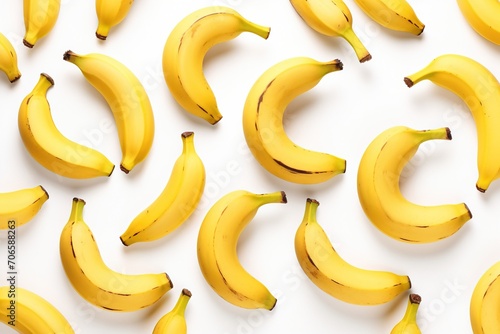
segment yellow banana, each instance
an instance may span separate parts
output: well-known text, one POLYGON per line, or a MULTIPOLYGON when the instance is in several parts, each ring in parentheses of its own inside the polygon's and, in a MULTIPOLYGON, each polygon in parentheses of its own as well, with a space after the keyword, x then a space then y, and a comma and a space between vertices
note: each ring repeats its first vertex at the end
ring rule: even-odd
POLYGON ((362 63, 371 59, 371 55, 355 33, 352 28, 352 15, 349 9, 342 0, 290 0, 291 4, 304 21, 312 28, 318 32, 327 36, 342 37, 352 46, 360 62, 362 63))
POLYGON ((25 46, 32 48, 36 44, 38 40, 45 36, 52 30, 55 25, 59 15, 61 0, 23 0, 25 31, 23 42, 25 46))
POLYGON ((404 167, 417 151, 420 144, 426 141, 436 139, 451 140, 451 131, 447 128, 442 128, 430 130, 416 130, 402 126, 396 126, 385 130, 374 139, 365 150, 359 165, 357 180, 358 194, 361 205, 365 213, 372 223, 381 231, 392 238, 410 243, 425 243, 437 241, 450 236, 459 230, 473 216, 465 203, 429 206, 424 206, 413 203, 405 199, 401 193, 399 186, 400 175, 404 167))
POLYGON ((4 193, 0 193, 0 229, 7 229, 13 226, 17 227, 25 224, 33 219, 35 215, 39 212, 45 202, 49 199, 49 195, 45 189, 40 185, 35 187, 4 193))
POLYGON ((109 33, 109 29, 119 24, 127 15, 134 1, 135 0, 96 0, 96 12, 98 20, 98 26, 96 32, 96 37, 102 40, 106 40, 109 33))
POLYGON ((473 334, 493 334, 500 333, 500 319, 498 315, 500 311, 500 262, 497 262, 488 269, 478 280, 472 294, 470 304, 470 318, 473 334))
POLYGON ((401 293, 411 288, 411 282, 408 276, 398 275, 392 272, 361 269, 353 266, 340 257, 332 245, 327 235, 317 221, 316 215, 319 204, 317 200, 308 198, 303 219, 296 232, 295 239, 295 251, 299 263, 309 279, 319 288, 333 297, 348 303, 360 305, 376 305, 385 303, 392 300, 401 293))
POLYGON ((401 321, 397 323, 390 333, 391 334, 421 334, 420 330, 417 323, 417 313, 419 306, 421 302, 421 297, 417 294, 410 294, 408 300, 406 311, 401 321))
POLYGON ((158 239, 170 233, 186 221, 196 208, 202 196, 205 184, 205 169, 202 161, 195 151, 194 142, 194 132, 185 132, 181 135, 183 143, 183 150, 181 155, 175 163, 169 180, 163 191, 156 200, 133 220, 127 229, 120 237, 123 244, 127 246, 137 242, 144 242, 158 239))
POLYGON ((485 67, 473 59, 464 56, 452 54, 446 54, 436 58, 423 68, 415 73, 404 78, 405 83, 410 87, 423 80, 427 79, 459 96, 466 104, 471 112, 476 125, 478 150, 477 156, 478 176, 476 187, 480 192, 485 192, 493 181, 500 176, 500 84, 493 74, 485 67))
POLYGON ((167 86, 177 102, 188 112, 207 121, 212 125, 217 123, 222 117, 217 105, 216 98, 203 73, 203 61, 206 54, 212 46, 235 38, 243 32, 250 32, 266 39, 270 32, 270 28, 258 25, 245 19, 237 12, 230 8, 222 6, 210 6, 191 13, 180 21, 171 32, 165 44, 163 52, 163 71, 167 86))
POLYGON ((104 155, 93 149, 79 144, 70 140, 61 134, 57 128, 52 118, 49 104, 46 96, 48 89, 54 85, 54 81, 49 75, 42 73, 34 89, 24 98, 19 109, 18 120, 19 131, 24 144, 27 150, 36 161, 49 170, 64 177, 79 179, 84 179, 111 175, 114 165, 104 155))
POLYGON ((285 60, 271 67, 260 76, 251 89, 244 105, 243 120, 244 135, 249 148, 256 159, 267 171, 282 179, 291 182, 305 184, 311 184, 324 182, 336 175, 345 172, 346 161, 333 155, 307 150, 293 143, 286 134, 283 125, 283 114, 288 104, 297 96, 311 89, 318 84, 324 75, 336 71, 342 70, 342 63, 338 60, 326 62, 319 62, 313 59, 305 57, 297 57, 285 60))
POLYGON ((115 311, 135 311, 151 305, 156 302, 168 291, 173 287, 169 277, 166 273, 133 275, 121 274, 110 269, 103 261, 92 233, 83 219, 83 210, 85 203, 82 199, 74 198, 69 219, 60 236, 60 255, 64 269, 69 280, 77 292, 90 303, 104 309, 115 311))
POLYGON ((122 152, 122 160, 119 168, 127 174, 138 164, 146 158, 152 145, 155 131, 154 117, 149 98, 143 86, 136 76, 124 65, 113 58, 102 54, 94 53, 83 55, 78 55, 71 51, 67 51, 64 55, 63 59, 74 64, 80 69, 87 80, 106 100, 113 114, 116 124, 122 152))
POLYGON ((187 289, 183 289, 179 298, 176 304, 173 309, 162 317, 157 323, 153 330, 153 334, 183 334, 187 333, 187 325, 185 317, 185 312, 187 305, 189 301, 192 296, 191 292, 187 289))
POLYGON ((18 60, 16 51, 13 46, 7 38, 0 32, 0 71, 4 72, 11 83, 16 81, 22 76, 18 67, 18 60))
POLYGON ((500 17, 500 2, 497 0, 457 0, 460 10, 467 21, 476 32, 484 38, 495 44, 500 45, 500 22, 498 18, 500 17))
POLYGON ((385 27, 392 30, 405 32, 416 35, 420 35, 424 31, 425 26, 419 19, 410 5, 406 0, 355 0, 359 7, 373 20, 385 27))
POLYGON ((73 334, 74 331, 64 315, 48 301, 40 296, 26 289, 20 287, 2 286, 0 289, 0 322, 6 324, 12 329, 23 334, 34 333, 40 333, 73 334))
POLYGON ((203 275, 208 283, 216 293, 228 302, 239 307, 251 309, 263 308, 269 310, 273 309, 277 300, 264 285, 246 271, 239 262, 237 255, 237 243, 241 233, 245 227, 253 218, 261 206, 270 203, 287 203, 285 192, 276 192, 264 194, 256 194, 242 190, 228 193, 216 202, 207 213, 201 225, 198 237, 197 250, 199 264, 203 275))

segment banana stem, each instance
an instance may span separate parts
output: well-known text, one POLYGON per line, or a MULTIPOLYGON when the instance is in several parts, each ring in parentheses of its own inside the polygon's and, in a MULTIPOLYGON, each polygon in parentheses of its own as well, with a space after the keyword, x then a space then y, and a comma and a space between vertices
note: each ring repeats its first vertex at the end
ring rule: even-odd
POLYGON ((179 315, 185 316, 184 315, 185 311, 189 301, 192 295, 190 291, 187 289, 183 289, 179 298, 177 302, 172 311, 173 312, 179 315))
POLYGON ((315 222, 316 220, 317 209, 320 203, 316 200, 315 199, 307 198, 306 203, 305 213, 304 214, 303 221, 311 222, 315 222))
POLYGON ((186 154, 194 151, 194 132, 185 132, 180 136, 182 137, 183 147, 183 154, 186 154))
POLYGON ((402 321, 406 323, 416 323, 416 318, 418 309, 420 305, 421 299, 421 297, 417 294, 410 294, 409 297, 407 308, 404 316, 403 317, 402 321))
POLYGON ((70 50, 69 50, 65 52, 63 56, 63 60, 74 63, 76 57, 77 59, 78 55, 70 50))
POLYGON ((259 200, 260 200, 262 204, 273 203, 287 203, 287 199, 286 195, 284 191, 280 191, 276 192, 256 195, 259 200))
POLYGON ((45 95, 48 89, 50 88, 54 85, 54 81, 49 75, 45 73, 41 73, 40 76, 39 80, 33 90, 33 93, 37 94, 37 93, 45 95))
POLYGON ((430 130, 427 130, 421 131, 422 136, 424 137, 424 141, 428 140, 437 139, 441 139, 450 140, 452 139, 451 130, 447 127, 443 127, 441 128, 434 129, 430 130))
POLYGON ((352 28, 347 28, 343 33, 341 36, 352 46, 357 56, 360 63, 363 63, 372 59, 371 55, 359 38, 354 32, 352 28))
POLYGON ((265 39, 267 39, 269 36, 271 28, 269 27, 264 26, 256 24, 247 20, 245 20, 243 26, 244 31, 247 31, 255 34, 265 39))
POLYGON ((83 209, 86 203, 83 199, 77 198, 73 198, 72 207, 70 215, 70 221, 75 221, 82 220, 83 214, 83 209))

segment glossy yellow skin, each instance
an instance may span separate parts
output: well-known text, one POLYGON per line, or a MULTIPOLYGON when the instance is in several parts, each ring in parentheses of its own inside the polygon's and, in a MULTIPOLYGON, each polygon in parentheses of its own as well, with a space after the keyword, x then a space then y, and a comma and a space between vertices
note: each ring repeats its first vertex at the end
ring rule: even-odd
POLYGON ((274 65, 263 73, 254 84, 248 95, 244 106, 243 117, 243 126, 246 142, 256 160, 270 173, 289 182, 303 184, 315 184, 324 182, 341 173, 345 173, 346 161, 330 154, 308 150, 299 146, 290 140, 283 127, 283 115, 288 104, 297 96, 313 88, 327 74, 342 69, 342 63, 338 60, 327 62, 321 62, 305 57, 289 58, 274 65))
POLYGON ((210 6, 198 10, 183 18, 174 28, 169 35, 164 47, 162 59, 163 71, 166 82, 171 94, 183 109, 193 115, 201 118, 213 125, 220 121, 222 117, 213 92, 203 73, 203 61, 206 54, 214 45, 234 39, 244 32, 249 32, 257 35, 265 39, 269 36, 270 28, 255 24, 246 19, 233 9, 222 6, 210 6))
POLYGON ((98 21, 98 26, 96 32, 96 37, 102 40, 106 40, 107 37, 111 28, 117 25, 123 21, 129 12, 134 0, 96 0, 96 13, 98 21))
POLYGON ((122 312, 136 311, 151 305, 158 301, 161 297, 173 287, 172 283, 166 273, 132 275, 119 273, 110 269, 104 262, 92 233, 88 226, 83 219, 83 209, 85 202, 81 199, 73 198, 71 213, 67 223, 63 228, 60 238, 60 256, 64 270, 73 287, 85 300, 94 305, 107 310, 122 312))
POLYGON ((362 305, 376 305, 386 303, 392 300, 401 293, 409 289, 411 285, 409 277, 385 271, 369 270, 358 268, 345 261, 335 250, 326 234, 316 219, 316 212, 320 202, 308 198, 303 219, 296 232, 295 239, 295 250, 298 262, 309 279, 319 288, 333 297, 351 304, 362 305))
POLYGON ((183 289, 174 308, 160 319, 154 327, 153 334, 187 334, 187 324, 185 316, 185 311, 189 301, 192 295, 190 291, 186 289, 183 289))
POLYGON ((9 222, 15 222, 10 224, 12 226, 18 227, 27 223, 33 219, 41 209, 45 202, 49 199, 49 194, 41 185, 35 187, 4 193, 0 193, 0 229, 8 229, 9 227, 9 222))
POLYGON ((18 59, 16 51, 10 41, 0 32, 0 71, 4 72, 11 83, 17 81, 21 77, 21 73, 18 66, 18 59))
POLYGON ((45 36, 54 28, 60 12, 61 0, 23 0, 25 32, 23 42, 26 47, 33 48, 37 41, 45 36))
POLYGON ((412 243, 425 243, 434 242, 450 236, 458 231, 472 216, 465 203, 428 206, 423 206, 409 201, 403 197, 399 187, 400 176, 403 169, 417 151, 420 144, 428 140, 438 139, 451 140, 451 133, 448 128, 442 128, 430 130, 416 130, 403 126, 390 127, 378 135, 367 147, 360 161, 357 178, 358 196, 362 207, 366 215, 377 228, 387 235, 397 240, 412 243))
POLYGON ((31 156, 41 165, 52 172, 65 177, 76 179, 86 179, 105 176, 110 176, 114 169, 114 164, 99 152, 89 147, 84 146, 68 139, 57 129, 52 117, 49 103, 47 99, 47 92, 54 84, 53 79, 46 74, 42 73, 35 87, 23 100, 20 106, 18 116, 18 127, 24 145, 31 156))
POLYGON ((500 2, 497 0, 456 0, 463 15, 472 28, 480 35, 484 38, 495 44, 500 45, 500 22, 498 18, 500 17, 500 2))
POLYGON ((254 309, 261 308, 269 310, 273 309, 276 303, 276 299, 264 285, 244 269, 238 259, 237 252, 237 245, 240 234, 256 214, 258 209, 263 205, 271 203, 286 203, 286 197, 284 192, 278 192, 263 194, 256 194, 242 190, 227 193, 213 205, 206 215, 199 230, 197 246, 198 261, 204 277, 213 290, 229 303, 243 308, 254 309))

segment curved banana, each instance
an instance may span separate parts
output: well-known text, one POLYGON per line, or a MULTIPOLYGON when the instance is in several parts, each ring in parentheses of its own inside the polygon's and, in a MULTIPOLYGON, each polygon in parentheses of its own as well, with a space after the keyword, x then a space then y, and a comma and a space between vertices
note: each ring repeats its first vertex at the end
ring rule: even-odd
POLYGON ((98 20, 98 26, 96 32, 96 37, 102 40, 106 40, 109 33, 109 29, 119 24, 127 15, 134 1, 135 0, 96 0, 96 12, 98 20))
POLYGON ((307 198, 304 217, 296 232, 295 239, 295 250, 298 261, 308 278, 319 288, 333 297, 348 303, 360 305, 374 305, 386 303, 392 300, 401 293, 411 288, 411 282, 408 276, 403 276, 384 271, 367 270, 352 266, 339 256, 322 228, 317 221, 316 214, 319 202, 313 199, 307 198))
POLYGON ((176 304, 173 309, 162 317, 157 323, 153 330, 153 334, 168 334, 172 333, 179 334, 183 334, 187 333, 187 325, 185 317, 185 312, 187 305, 189 301, 192 296, 191 292, 187 289, 183 289, 179 298, 176 304))
POLYGON ((171 32, 165 44, 162 57, 163 71, 167 86, 175 100, 188 112, 207 121, 212 125, 217 123, 222 117, 218 108, 215 96, 203 73, 203 61, 206 54, 212 46, 235 38, 243 32, 250 32, 266 39, 270 32, 270 28, 258 25, 245 19, 237 12, 230 8, 222 6, 210 6, 191 13, 180 21, 171 32))
POLYGON ((9 286, 2 286, 0 289, 0 322, 4 323, 12 329, 24 334, 31 333, 46 333, 69 334, 73 334, 74 331, 64 315, 48 301, 40 296, 26 289, 19 287, 12 288, 9 286), (10 314, 12 309, 14 309, 14 314, 10 314))
POLYGON ((498 316, 500 309, 500 262, 497 262, 488 269, 480 278, 477 282, 472 294, 470 304, 470 318, 473 334, 491 334, 500 333, 500 320, 498 316))
POLYGON ((416 130, 402 126, 396 126, 385 130, 374 139, 366 149, 360 161, 357 179, 358 196, 363 210, 372 223, 382 232, 395 239, 411 243, 425 243, 437 241, 447 237, 458 231, 473 216, 465 203, 430 206, 421 206, 406 200, 401 193, 399 186, 400 175, 404 167, 417 151, 420 144, 426 141, 436 139, 451 140, 451 131, 447 128, 442 128, 430 130, 416 130))
POLYGON ((349 9, 342 0, 290 0, 291 4, 304 21, 313 29, 322 34, 327 36, 342 37, 352 46, 360 62, 362 63, 372 59, 371 55, 355 33, 352 28, 352 15, 349 9))
POLYGON ((404 78, 405 82, 409 88, 423 80, 427 79, 459 96, 466 104, 470 110, 475 121, 477 132, 478 151, 477 155, 478 177, 476 188, 481 192, 485 192, 493 181, 500 176, 500 84, 493 74, 485 67, 473 59, 464 56, 452 54, 446 54, 436 58, 423 68, 415 73, 404 78))
POLYGON ((175 163, 169 180, 165 188, 156 200, 133 220, 127 229, 119 238, 126 247, 134 243, 156 240, 170 233, 186 221, 196 208, 202 196, 205 185, 205 169, 202 161, 195 151, 194 142, 194 132, 185 132, 181 135, 183 143, 183 150, 181 155, 175 163))
POLYGON ((498 19, 500 16, 500 3, 496 0, 456 0, 463 15, 472 28, 480 35, 484 38, 495 44, 500 45, 500 23, 498 19))
POLYGON ((20 135, 27 150, 36 161, 49 170, 55 173, 65 177, 77 179, 84 179, 111 175, 114 166, 104 155, 93 149, 79 144, 70 140, 61 134, 57 128, 52 118, 50 107, 46 96, 48 89, 54 85, 54 81, 49 75, 42 73, 34 89, 24 98, 19 109, 18 118, 18 124, 20 135))
POLYGON ((357 4, 372 20, 385 27, 392 30, 405 32, 416 35, 420 35, 424 31, 425 26, 419 19, 410 5, 406 0, 354 0, 357 4))
POLYGON ((40 185, 35 187, 4 193, 0 193, 0 229, 8 229, 13 225, 16 227, 23 225, 32 220, 40 210, 45 202, 49 199, 49 195, 45 189, 40 185))
POLYGON ((79 55, 69 50, 64 55, 63 59, 74 64, 80 69, 87 80, 106 100, 113 114, 116 123, 122 154, 120 169, 127 174, 138 164, 146 158, 153 143, 155 128, 153 112, 148 95, 138 78, 124 65, 113 58, 102 54, 94 53, 83 55, 79 55))
POLYGON ((26 47, 33 48, 37 41, 48 34, 54 27, 59 15, 61 0, 23 0, 23 1, 25 32, 23 42, 26 47))
POLYGON ((417 294, 410 294, 408 300, 407 307, 404 315, 400 322, 397 323, 390 333, 391 334, 421 334, 420 330, 417 323, 417 312, 421 302, 421 297, 417 294))
POLYGON ((22 76, 18 67, 18 61, 17 54, 13 46, 7 38, 0 32, 0 71, 4 72, 11 83, 16 81, 22 76))
POLYGON ((216 202, 208 212, 201 225, 198 237, 197 250, 199 264, 203 275, 210 286, 224 299, 231 304, 244 308, 252 309, 263 308, 269 310, 273 309, 277 300, 264 285, 246 271, 241 265, 237 256, 237 243, 240 235, 244 228, 253 219, 260 206, 271 203, 287 203, 285 192, 276 192, 264 194, 256 194, 242 190, 228 193, 216 202))
POLYGON ((166 273, 133 275, 121 274, 110 269, 103 261, 92 233, 83 219, 83 210, 85 203, 82 199, 74 198, 69 219, 62 231, 60 238, 60 255, 65 272, 72 285, 81 296, 90 303, 104 309, 115 311, 135 311, 146 307, 156 302, 168 291, 173 287, 169 277, 166 273))
POLYGON ((346 161, 333 155, 307 150, 293 143, 286 134, 283 125, 283 114, 288 104, 297 96, 315 87, 323 76, 331 72, 342 70, 342 63, 338 60, 326 62, 319 62, 313 59, 305 57, 298 57, 285 60, 273 66, 263 73, 250 90, 244 107, 243 118, 243 128, 247 144, 257 161, 268 171, 278 177, 290 182, 305 184, 311 184, 324 182, 336 175, 345 172, 346 161))

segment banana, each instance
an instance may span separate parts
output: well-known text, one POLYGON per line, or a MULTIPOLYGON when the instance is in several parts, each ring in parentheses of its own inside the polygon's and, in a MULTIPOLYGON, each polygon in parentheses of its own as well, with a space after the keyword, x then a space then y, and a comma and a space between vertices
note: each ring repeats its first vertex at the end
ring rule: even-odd
POLYGON ((110 269, 103 261, 93 235, 91 231, 83 219, 83 210, 85 203, 83 199, 74 198, 69 219, 62 231, 60 238, 60 255, 65 272, 74 289, 86 300, 90 303, 101 308, 114 311, 135 311, 151 305, 156 302, 168 291, 174 286, 166 273, 133 275, 121 274, 110 269))
POLYGON ((406 0, 355 0, 358 6, 373 20, 385 27, 392 30, 406 32, 415 35, 420 35, 424 30, 425 26, 419 19, 410 5, 406 0))
POLYGON ((40 210, 45 202, 49 199, 49 195, 45 189, 40 185, 35 187, 4 193, 0 193, 0 229, 7 229, 13 226, 17 227, 25 224, 33 219, 40 210))
POLYGON ((127 15, 134 1, 135 0, 96 0, 96 12, 98 20, 98 26, 96 32, 96 37, 102 40, 106 40, 109 33, 109 29, 119 24, 127 15))
POLYGON ((230 8, 222 6, 210 6, 198 10, 188 15, 179 22, 170 33, 164 46, 162 59, 163 71, 166 83, 172 95, 182 108, 188 112, 207 121, 212 125, 217 123, 222 118, 214 94, 203 73, 203 61, 206 54, 212 46, 235 38, 244 32, 250 32, 265 39, 269 36, 270 28, 255 24, 242 17, 239 13, 230 8))
POLYGON ((396 126, 385 130, 374 139, 366 149, 360 161, 357 178, 358 197, 365 213, 372 223, 381 231, 392 238, 410 243, 427 243, 437 241, 450 236, 459 230, 473 216, 465 203, 429 206, 424 206, 413 203, 405 199, 401 193, 399 186, 400 175, 404 167, 417 151, 420 144, 426 141, 436 139, 451 140, 451 131, 447 128, 442 128, 430 130, 416 130, 403 126, 396 126))
POLYGON ((240 235, 244 228, 253 219, 260 206, 271 203, 287 203, 285 192, 277 192, 262 194, 256 194, 243 190, 239 190, 228 193, 216 202, 207 213, 201 225, 199 232, 197 246, 198 261, 203 275, 208 283, 214 290, 218 294, 229 303, 243 308, 252 309, 263 308, 271 311, 275 306, 277 300, 264 285, 246 271, 239 262, 237 255, 237 243, 240 235))
POLYGON ((20 287, 2 286, 0 289, 0 322, 4 323, 17 332, 26 334, 31 333, 42 333, 73 334, 74 332, 70 324, 63 314, 48 301, 40 296, 26 289, 20 287), (10 311, 13 310, 13 315, 10 311))
POLYGON ((408 300, 407 307, 404 315, 400 322, 397 323, 395 327, 391 330, 390 334, 421 334, 420 330, 417 323, 417 313, 419 306, 421 302, 421 297, 417 294, 410 294, 408 300))
POLYGON ((179 334, 183 334, 187 333, 187 325, 185 317, 185 312, 187 305, 189 301, 192 296, 191 292, 187 289, 183 289, 179 298, 176 304, 173 309, 162 317, 157 323, 153 330, 153 334, 167 334, 172 333, 179 334))
POLYGON ((334 249, 327 235, 317 221, 316 213, 319 203, 316 199, 307 198, 304 217, 295 234, 295 251, 299 264, 309 279, 319 288, 333 297, 348 303, 359 305, 376 305, 385 303, 392 300, 401 293, 411 288, 411 282, 408 276, 404 276, 385 271, 366 270, 353 266, 345 261, 334 249))
POLYGON ((38 40, 45 36, 52 30, 55 25, 59 15, 61 3, 61 0, 23 0, 25 32, 23 42, 26 47, 31 48, 36 44, 38 40))
POLYGON ((119 238, 126 247, 134 243, 156 240, 170 233, 186 221, 196 208, 202 196, 205 184, 205 169, 202 161, 195 151, 194 142, 194 132, 185 132, 181 135, 183 143, 183 150, 181 155, 175 163, 169 180, 163 191, 156 200, 133 220, 127 229, 119 238))
POLYGON ((434 59, 426 66, 415 73, 403 78, 408 87, 412 87, 419 82, 427 79, 459 96, 466 103, 472 114, 476 125, 478 150, 477 157, 478 177, 476 188, 481 192, 485 192, 493 181, 500 176, 500 108, 500 84, 493 74, 485 67, 473 59, 464 56, 452 54, 445 54, 434 59))
POLYGON ((500 311, 500 262, 497 262, 488 269, 479 279, 476 284, 472 293, 470 304, 470 318, 473 334, 491 334, 500 333, 500 320, 498 315, 500 311))
POLYGON ((284 180, 291 182, 305 184, 311 184, 324 182, 336 175, 345 172, 346 164, 345 160, 329 154, 307 150, 293 143, 286 134, 283 125, 283 114, 288 104, 297 96, 309 90, 318 84, 324 75, 336 71, 342 70, 343 64, 338 60, 321 62, 305 57, 298 57, 285 60, 276 64, 263 73, 257 80, 251 89, 245 102, 243 116, 243 126, 245 138, 249 148, 256 159, 267 171, 284 180))
POLYGON ((498 19, 500 16, 500 3, 496 0, 457 0, 458 5, 463 15, 472 28, 480 35, 484 38, 495 44, 500 45, 500 23, 498 19))
POLYGON ((4 72, 11 83, 16 81, 22 76, 18 67, 18 59, 16 51, 13 46, 7 38, 0 32, 0 71, 4 72))
POLYGON ((61 134, 59 130, 57 129, 52 117, 49 103, 46 96, 48 89, 54 85, 54 81, 48 74, 42 73, 34 89, 25 97, 20 106, 18 116, 18 125, 20 134, 23 142, 27 150, 34 159, 48 170, 65 177, 77 179, 84 179, 102 176, 110 176, 115 166, 104 155, 93 149, 79 144, 70 140, 61 134))
POLYGON ((310 27, 318 32, 327 36, 342 37, 352 46, 360 62, 362 63, 372 59, 371 55, 355 33, 352 28, 352 15, 349 9, 342 0, 290 0, 291 4, 299 15, 310 27))
POLYGON ((149 98, 143 86, 136 76, 124 65, 113 58, 102 54, 94 53, 83 55, 79 55, 69 50, 64 55, 63 59, 74 64, 80 69, 87 80, 106 100, 113 114, 116 124, 122 152, 122 159, 120 169, 127 174, 138 164, 146 158, 152 145, 155 131, 154 117, 149 98))

